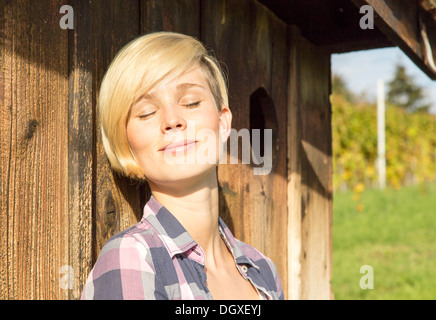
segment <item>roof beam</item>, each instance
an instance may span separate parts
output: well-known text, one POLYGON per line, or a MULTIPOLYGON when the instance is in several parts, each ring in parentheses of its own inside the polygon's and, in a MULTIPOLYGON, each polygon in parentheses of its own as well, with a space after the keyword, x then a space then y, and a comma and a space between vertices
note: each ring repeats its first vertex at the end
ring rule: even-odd
POLYGON ((436 80, 436 71, 432 67, 432 63, 430 59, 436 60, 436 23, 431 14, 420 6, 418 1, 402 0, 352 0, 357 7, 364 5, 370 5, 374 10, 375 15, 374 19, 374 23, 377 28, 384 33, 389 40, 395 45, 401 48, 417 66, 433 80, 436 80), (428 45, 426 49, 421 32, 420 20, 426 28, 428 39, 428 43, 432 49, 432 57, 425 52, 429 52, 428 45))
POLYGON ((339 53, 358 50, 364 50, 385 47, 391 47, 392 43, 388 40, 386 36, 376 28, 363 30, 359 26, 359 21, 361 15, 353 2, 348 0, 257 0, 266 6, 280 18, 288 24, 298 26, 303 36, 317 46, 321 46, 331 53, 339 53))

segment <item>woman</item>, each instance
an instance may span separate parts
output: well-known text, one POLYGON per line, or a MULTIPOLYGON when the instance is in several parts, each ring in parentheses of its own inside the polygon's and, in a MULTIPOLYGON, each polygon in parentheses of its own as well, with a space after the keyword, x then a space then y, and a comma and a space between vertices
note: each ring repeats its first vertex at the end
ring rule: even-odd
POLYGON ((109 239, 103 248, 82 292, 82 299, 284 299, 278 274, 272 261, 252 247, 235 239, 218 214, 219 202, 217 175, 216 170, 224 143, 230 134, 232 115, 229 109, 226 84, 219 65, 198 40, 182 34, 167 32, 159 32, 143 36, 131 42, 118 53, 108 70, 102 82, 98 103, 100 115, 104 148, 113 169, 127 176, 147 180, 153 195, 145 206, 142 220, 134 226, 109 239))

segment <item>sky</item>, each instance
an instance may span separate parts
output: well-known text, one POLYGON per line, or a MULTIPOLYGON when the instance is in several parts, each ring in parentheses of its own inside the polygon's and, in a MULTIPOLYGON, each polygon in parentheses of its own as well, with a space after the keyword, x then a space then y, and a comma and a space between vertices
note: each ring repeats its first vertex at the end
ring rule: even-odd
POLYGON ((417 84, 423 88, 428 100, 432 105, 431 113, 436 114, 436 81, 433 81, 414 64, 397 46, 393 48, 387 48, 358 51, 348 53, 332 55, 331 64, 332 62, 332 72, 341 75, 351 90, 358 94, 365 92, 372 101, 376 102, 377 83, 379 79, 383 79, 386 83, 391 80, 394 74, 395 65, 399 62, 403 64, 406 68, 406 72, 413 77, 417 84))

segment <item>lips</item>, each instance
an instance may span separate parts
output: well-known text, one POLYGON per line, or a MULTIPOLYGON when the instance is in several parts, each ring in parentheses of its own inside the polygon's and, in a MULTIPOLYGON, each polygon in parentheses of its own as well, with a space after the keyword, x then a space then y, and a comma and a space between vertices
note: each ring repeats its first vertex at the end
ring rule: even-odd
POLYGON ((195 146, 198 141, 192 140, 185 140, 177 142, 176 142, 169 144, 166 146, 160 149, 159 150, 159 151, 170 152, 178 152, 186 150, 191 148, 195 146))

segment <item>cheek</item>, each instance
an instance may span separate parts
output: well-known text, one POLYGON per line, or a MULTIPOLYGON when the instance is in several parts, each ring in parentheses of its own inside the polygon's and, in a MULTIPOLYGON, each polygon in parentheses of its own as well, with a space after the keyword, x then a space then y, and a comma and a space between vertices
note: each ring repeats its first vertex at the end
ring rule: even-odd
POLYGON ((135 128, 136 127, 129 122, 126 129, 126 133, 128 142, 132 150, 132 151, 137 148, 139 140, 138 138, 137 131, 135 128))
POLYGON ((145 149, 147 149, 150 144, 150 138, 149 140, 150 135, 148 134, 146 129, 133 123, 129 123, 126 129, 127 139, 134 154, 136 156, 140 153, 145 149))
POLYGON ((206 128, 212 130, 217 133, 218 133, 219 129, 219 118, 217 112, 214 107, 209 110, 201 115, 200 119, 198 119, 198 123, 199 123, 201 128, 206 128))
POLYGON ((211 113, 206 114, 198 120, 201 126, 197 126, 197 138, 204 143, 202 148, 200 152, 201 154, 206 153, 213 152, 216 154, 219 149, 220 145, 220 132, 219 119, 216 113, 211 112, 211 113), (207 149, 209 151, 204 151, 207 149))

